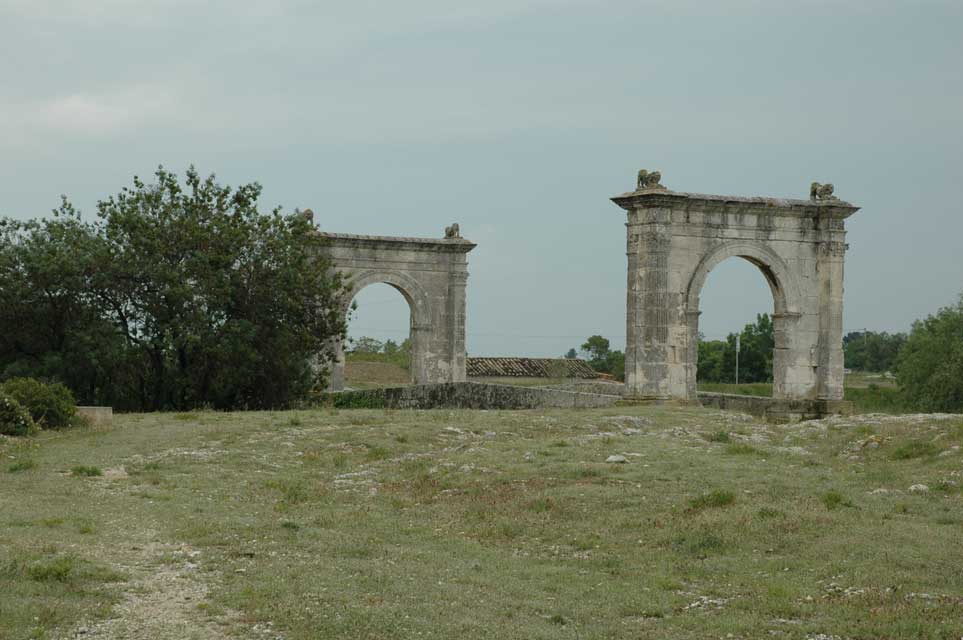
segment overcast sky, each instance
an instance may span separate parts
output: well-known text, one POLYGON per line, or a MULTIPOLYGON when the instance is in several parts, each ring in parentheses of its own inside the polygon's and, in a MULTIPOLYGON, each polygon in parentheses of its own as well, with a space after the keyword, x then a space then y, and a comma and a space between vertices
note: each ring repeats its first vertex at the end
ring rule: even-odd
MULTIPOLYGON (((265 185, 263 207, 312 208, 325 231, 438 237, 453 220, 479 247, 469 255, 468 350, 473 355, 558 355, 597 332, 621 349, 625 331, 624 213, 607 198, 632 189, 638 168, 659 169, 668 188, 706 193, 807 197, 810 181, 835 182, 837 195, 863 207, 848 223, 850 249, 846 265, 845 329, 905 331, 915 319, 954 302, 963 287, 963 36, 963 3, 956 1, 740 2, 487 0, 469 7, 442 0, 395 2, 80 1, 0 0, 0 214, 21 219, 47 215, 63 193, 90 215, 97 201, 162 165, 180 173, 190 164, 230 185, 255 180, 265 185)), ((709 337, 724 336, 773 306, 761 273, 735 258, 713 271, 704 289, 701 328, 709 337)), ((364 290, 351 333, 403 338, 408 314, 400 295, 382 285, 364 290)))

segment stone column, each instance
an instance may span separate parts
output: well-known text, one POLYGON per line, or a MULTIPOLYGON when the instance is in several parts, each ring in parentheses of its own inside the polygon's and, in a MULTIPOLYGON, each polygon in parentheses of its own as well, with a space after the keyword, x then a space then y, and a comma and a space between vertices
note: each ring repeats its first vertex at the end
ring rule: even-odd
POLYGON ((802 314, 795 312, 774 312, 772 316, 774 339, 773 362, 773 384, 772 397, 791 399, 808 397, 808 390, 811 386, 810 363, 809 348, 800 349, 801 342, 796 330, 802 314))
POLYGON ((843 400, 844 361, 842 347, 843 325, 843 292, 844 258, 847 246, 844 241, 845 235, 840 221, 838 230, 833 231, 828 239, 820 243, 818 248, 817 269, 820 287, 819 304, 819 321, 817 371, 817 398, 824 400, 843 400))
POLYGON ((330 341, 335 357, 330 366, 327 388, 328 391, 343 391, 345 384, 345 355, 343 347, 343 341, 339 338, 335 338, 330 341))
POLYGON ((449 350, 450 382, 463 382, 467 380, 466 367, 466 301, 466 291, 468 276, 466 264, 460 264, 450 273, 447 301, 447 311, 449 319, 449 350))
POLYGON ((687 398, 686 380, 687 352, 684 344, 675 344, 675 338, 688 335, 688 327, 683 326, 683 302, 679 290, 671 288, 670 265, 671 236, 669 229, 671 210, 654 208, 629 210, 627 229, 628 257, 627 332, 626 361, 626 394, 634 398, 659 401, 671 398, 687 398))
POLYGON ((411 354, 410 369, 413 384, 426 384, 438 381, 433 374, 436 370, 435 361, 437 357, 437 342, 430 325, 417 324, 413 316, 410 328, 411 354))
POLYGON ((687 338, 685 367, 686 391, 686 397, 689 402, 698 402, 697 378, 698 362, 699 328, 699 319, 702 311, 695 310, 685 311, 688 333, 687 338))

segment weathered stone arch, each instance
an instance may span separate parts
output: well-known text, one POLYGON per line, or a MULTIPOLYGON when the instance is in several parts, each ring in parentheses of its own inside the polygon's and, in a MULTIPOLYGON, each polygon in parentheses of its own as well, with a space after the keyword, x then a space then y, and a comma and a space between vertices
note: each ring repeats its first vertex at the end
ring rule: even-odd
POLYGON ((345 313, 349 311, 350 305, 356 296, 366 287, 373 284, 386 284, 391 286, 401 294, 409 305, 413 324, 425 327, 431 327, 431 308, 428 294, 417 280, 401 272, 370 270, 353 275, 347 283, 347 291, 342 300, 342 306, 345 313))
MULTIPOLYGON (((467 255, 476 245, 460 237, 456 227, 442 239, 391 237, 322 233, 327 240, 323 253, 334 269, 342 274, 347 286, 341 302, 343 314, 347 315, 351 302, 364 287, 377 283, 388 284, 400 292, 408 303, 411 313, 410 336, 412 343, 411 380, 417 384, 464 381, 466 377, 465 328, 465 293, 467 281, 467 255)), ((336 358, 329 376, 329 389, 339 390, 344 388, 344 355, 342 342, 336 340, 334 347, 336 358)))
POLYGON ((688 286, 686 295, 687 311, 698 311, 701 292, 709 273, 720 263, 732 257, 740 257, 755 265, 762 273, 770 287, 774 301, 775 313, 798 312, 799 300, 799 288, 795 276, 787 264, 772 249, 759 242, 737 241, 720 244, 704 256, 695 269, 688 286))
POLYGON ((640 189, 611 199, 628 212, 627 231, 628 280, 627 287, 626 386, 628 395, 644 399, 679 399, 696 402, 699 300, 707 275, 717 264, 730 257, 739 256, 758 266, 774 294, 774 398, 840 400, 843 395, 842 320, 843 268, 846 247, 844 221, 859 208, 832 197, 832 185, 812 185, 810 200, 720 196, 669 191, 655 180, 640 180, 640 189))

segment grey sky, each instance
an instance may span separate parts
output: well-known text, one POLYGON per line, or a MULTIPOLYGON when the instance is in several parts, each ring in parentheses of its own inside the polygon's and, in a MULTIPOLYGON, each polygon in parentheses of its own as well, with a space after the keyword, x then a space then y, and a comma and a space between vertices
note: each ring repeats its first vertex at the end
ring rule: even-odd
MULTIPOLYGON (((863 207, 848 224, 845 329, 907 330, 912 320, 953 302, 963 287, 963 217, 958 193, 963 176, 963 6, 960 2, 609 2, 490 0, 470 8, 439 0, 404 2, 157 2, 0 0, 0 214, 23 218, 47 214, 63 192, 84 209, 162 164, 181 173, 190 162, 230 184, 256 180, 265 186, 264 206, 312 207, 322 228, 339 232, 440 236, 444 226, 458 220, 464 235, 480 245, 470 256, 468 348, 474 354, 556 355, 595 332, 624 344, 625 269, 623 212, 607 199, 631 188, 638 168, 660 169, 669 188, 709 193, 806 197, 810 180, 835 182, 838 195, 863 207)), ((712 273, 703 294, 702 330, 712 337, 736 329, 773 304, 761 275, 745 264, 729 260, 712 273)), ((374 288, 361 294, 362 311, 354 326, 388 330, 383 337, 404 328, 406 312, 396 294, 374 288)))

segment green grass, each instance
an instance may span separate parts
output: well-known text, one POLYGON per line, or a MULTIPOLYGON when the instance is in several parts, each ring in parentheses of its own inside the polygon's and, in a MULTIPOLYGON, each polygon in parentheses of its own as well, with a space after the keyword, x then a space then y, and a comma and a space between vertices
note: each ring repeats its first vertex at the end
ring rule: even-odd
POLYGON ((724 449, 725 453, 732 455, 753 455, 761 452, 755 447, 743 442, 734 442, 727 445, 724 449))
MULTIPOLYGON (((888 413, 895 414, 912 412, 913 408, 907 402, 892 380, 882 380, 868 383, 864 377, 848 377, 844 392, 846 400, 852 402, 855 413, 888 413)), ((772 383, 717 383, 701 382, 697 385, 699 391, 740 395, 772 397, 772 383)))
POLYGON ((116 415, 112 426, 42 433, 32 439, 0 439, 5 468, 29 459, 30 468, 1 475, 0 507, 0 639, 73 638, 75 629, 115 615, 138 630, 137 637, 173 639, 192 628, 195 637, 248 637, 255 625, 285 639, 340 638, 745 638, 837 636, 841 638, 958 637, 963 581, 960 527, 963 420, 851 417, 807 425, 770 425, 715 411, 687 408, 633 406, 599 410, 515 412, 344 410, 277 412, 116 415), (77 461, 104 474, 94 482, 72 478, 77 461), (622 429, 626 416, 646 418, 642 432, 622 429), (626 455, 628 464, 605 464, 612 454, 626 455), (913 483, 931 487, 926 495, 908 492, 913 483), (163 615, 148 615, 156 602, 166 603, 163 615))
POLYGON ((71 468, 71 474, 80 477, 93 477, 102 476, 103 474, 102 470, 96 466, 84 465, 77 465, 71 468))
POLYGON ((721 430, 708 434, 705 439, 710 442, 723 443, 727 443, 731 442, 731 437, 729 432, 725 430, 721 430))
POLYGON ((735 496, 731 491, 719 490, 716 490, 702 495, 689 501, 689 509, 695 511, 708 508, 715 508, 729 506, 735 503, 735 496))
POLYGON ((942 450, 937 445, 932 442, 918 439, 912 439, 901 443, 891 450, 889 457, 893 460, 909 460, 919 458, 926 458, 934 456, 942 450))
POLYGON ((7 470, 10 474, 33 469, 37 466, 34 460, 28 458, 24 458, 15 461, 9 465, 7 470))
POLYGON ((839 492, 834 490, 830 490, 822 495, 820 499, 821 501, 828 510, 833 510, 842 506, 853 507, 853 504, 846 496, 839 492))
POLYGON ((857 413, 891 413, 895 414, 912 412, 914 409, 907 402, 899 389, 891 386, 878 386, 873 383, 866 387, 845 387, 845 399, 852 402, 857 413))

